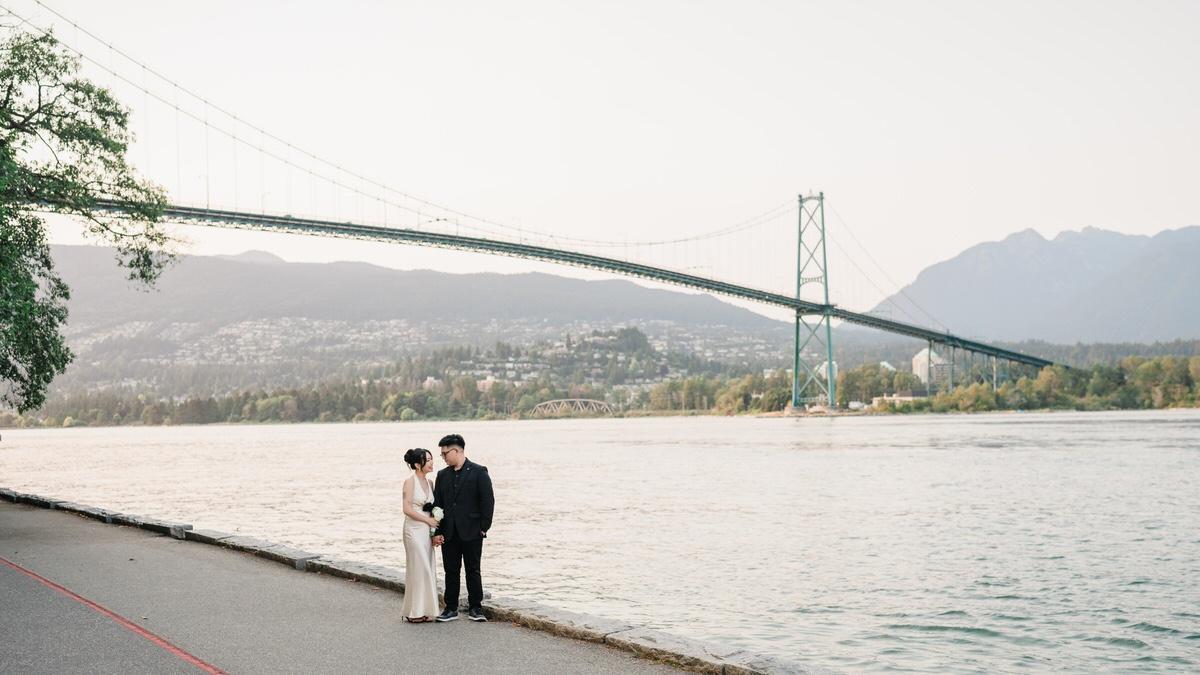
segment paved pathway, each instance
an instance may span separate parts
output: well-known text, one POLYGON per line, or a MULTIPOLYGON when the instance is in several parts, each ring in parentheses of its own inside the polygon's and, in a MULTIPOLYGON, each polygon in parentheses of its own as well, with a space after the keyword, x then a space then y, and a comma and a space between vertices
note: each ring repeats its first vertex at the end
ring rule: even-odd
POLYGON ((0 673, 283 673, 672 673, 678 671, 605 646, 557 637, 500 622, 405 625, 400 616, 401 594, 332 577, 290 570, 285 566, 245 554, 184 541, 138 529, 107 525, 66 513, 0 501, 0 673))

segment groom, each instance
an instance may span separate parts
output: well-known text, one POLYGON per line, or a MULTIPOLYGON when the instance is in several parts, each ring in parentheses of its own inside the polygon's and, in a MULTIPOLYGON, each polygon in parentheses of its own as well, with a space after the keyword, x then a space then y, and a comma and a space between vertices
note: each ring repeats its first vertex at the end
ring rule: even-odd
POLYGON ((494 508, 494 498, 492 484, 486 467, 472 462, 465 457, 465 441, 461 435, 451 433, 439 441, 441 455, 447 466, 438 473, 434 489, 434 506, 443 508, 443 516, 435 533, 433 543, 442 547, 445 576, 445 611, 435 619, 440 623, 458 619, 460 580, 460 568, 465 567, 468 592, 468 618, 474 621, 486 621, 482 608, 483 593, 480 569, 483 540, 491 526, 494 508))

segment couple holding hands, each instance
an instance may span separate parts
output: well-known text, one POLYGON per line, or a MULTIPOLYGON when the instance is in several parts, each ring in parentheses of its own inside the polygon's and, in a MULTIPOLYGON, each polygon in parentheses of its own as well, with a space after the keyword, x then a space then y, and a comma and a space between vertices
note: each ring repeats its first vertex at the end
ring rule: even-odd
POLYGON ((428 477, 433 471, 433 455, 429 450, 418 448, 407 450, 404 459, 414 473, 403 484, 403 510, 405 515, 403 537, 406 559, 406 578, 402 613, 407 622, 413 623, 454 621, 459 618, 460 572, 464 567, 468 592, 468 618, 474 621, 486 621, 482 608, 483 592, 480 568, 483 542, 492 523, 494 504, 492 484, 486 467, 470 461, 465 454, 465 441, 461 435, 451 433, 439 441, 440 454, 447 466, 439 471, 432 485, 428 477), (434 550, 441 547, 445 580, 445 609, 439 614, 434 550))

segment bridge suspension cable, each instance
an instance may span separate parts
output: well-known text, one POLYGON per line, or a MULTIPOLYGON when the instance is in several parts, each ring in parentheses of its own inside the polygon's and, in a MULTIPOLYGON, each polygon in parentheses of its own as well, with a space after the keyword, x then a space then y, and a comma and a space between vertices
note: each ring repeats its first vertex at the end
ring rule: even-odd
MULTIPOLYGON (((286 140, 222 107, 149 66, 103 39, 39 0, 32 0, 37 4, 144 71, 171 86, 176 93, 181 92, 202 104, 205 113, 197 113, 158 93, 120 72, 112 65, 90 55, 79 48, 55 38, 58 43, 82 59, 150 97, 201 124, 205 129, 217 132, 234 142, 250 148, 278 162, 361 197, 381 202, 413 214, 420 219, 427 219, 430 215, 421 209, 364 191, 338 176, 329 176, 297 163, 290 158, 238 136, 235 125, 241 125, 297 153, 331 169, 335 172, 374 186, 409 200, 452 215, 527 235, 542 234, 475 216, 413 195, 357 173, 286 140), (207 115, 208 109, 217 112, 231 120, 235 126, 231 129, 215 123, 207 115)), ((52 31, 39 26, 7 6, 0 4, 1 9, 44 36, 53 37, 52 31)), ((459 226, 485 233, 494 234, 492 230, 456 222, 459 226)), ((433 220, 444 221, 449 219, 438 218, 433 220)))
MULTIPOLYGON (((831 204, 830 207, 842 227, 868 258, 883 275, 896 291, 905 298, 935 324, 947 331, 946 325, 929 312, 906 293, 903 287, 894 281, 865 245, 858 238, 835 206, 831 204)), ((869 274, 855 263, 853 257, 834 239, 835 245, 846 254, 849 260, 882 295, 884 300, 890 295, 876 285, 869 274)), ((909 318, 916 320, 914 316, 903 308, 899 307, 909 318)))
MULTIPOLYGON (((78 47, 59 42, 77 55, 179 113, 178 93, 182 93, 214 111, 258 134, 340 174, 429 208, 463 219, 514 233, 519 237, 530 238, 539 237, 553 241, 607 248, 660 246, 699 241, 727 236, 776 220, 794 210, 794 202, 786 202, 748 219, 704 233, 671 239, 626 241, 573 237, 511 225, 456 209, 402 190, 346 168, 338 163, 291 142, 217 104, 113 44, 40 0, 33 0, 37 5, 119 56, 139 69, 143 76, 142 85, 118 72, 111 63, 107 65, 85 53, 78 47), (150 90, 144 78, 148 74, 170 86, 176 94, 174 102, 150 90)), ((228 130, 209 121, 207 115, 200 116, 183 109, 184 114, 230 138, 236 144, 241 144, 277 161, 367 199, 378 201, 411 213, 423 220, 430 215, 423 210, 366 192, 335 177, 330 177, 298 164, 260 145, 238 137, 236 129, 228 130)), ((0 4, 10 14, 46 36, 51 33, 0 4)), ((486 234, 499 234, 489 228, 464 224, 457 220, 455 225, 486 234)))
MULTIPOLYGON (((507 225, 434 203, 364 176, 249 122, 119 48, 38 0, 31 0, 94 41, 104 53, 93 55, 85 40, 76 45, 59 43, 95 68, 173 114, 176 154, 176 180, 182 192, 171 202, 244 212, 241 197, 256 191, 242 189, 241 180, 253 181, 253 174, 264 175, 264 157, 283 169, 283 183, 276 195, 287 195, 287 202, 268 210, 265 181, 260 180, 256 206, 259 211, 293 214, 292 177, 302 176, 329 187, 329 191, 307 190, 310 219, 381 223, 385 226, 423 227, 430 224, 456 234, 465 231, 487 238, 537 242, 557 248, 621 252, 619 257, 681 272, 734 281, 750 273, 756 280, 752 285, 782 290, 787 284, 763 277, 786 270, 786 261, 776 257, 787 249, 778 245, 778 234, 748 236, 752 230, 775 224, 797 211, 790 200, 733 224, 692 235, 656 240, 609 240, 563 235, 507 225), (191 158, 199 178, 201 168, 194 164, 202 155, 201 199, 183 198, 180 119, 199 132, 202 139, 191 158), (259 156, 258 172, 238 170, 247 155, 237 151, 238 144, 259 156), (740 235, 736 246, 714 244, 704 251, 693 244, 740 235), (363 202, 379 205, 383 217, 363 219, 363 202), (220 166, 232 155, 233 169, 224 168, 225 176, 235 175, 231 191, 220 166), (346 218, 341 197, 349 195, 351 218, 346 218), (222 207, 222 192, 227 199, 232 192, 232 207, 222 207), (326 208, 332 201, 333 217, 317 205, 323 202, 326 208), (389 216, 398 210, 403 215, 396 220, 389 216), (738 261, 755 260, 749 267, 738 261)), ((0 0, 0 6, 43 35, 51 33, 11 11, 8 1, 0 0)))

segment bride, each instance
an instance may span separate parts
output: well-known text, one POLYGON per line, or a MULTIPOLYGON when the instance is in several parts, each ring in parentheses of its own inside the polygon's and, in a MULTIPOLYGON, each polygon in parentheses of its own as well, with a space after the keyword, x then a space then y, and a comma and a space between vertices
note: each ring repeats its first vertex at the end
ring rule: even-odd
POLYGON ((433 469, 432 452, 422 448, 415 448, 407 451, 403 459, 414 472, 403 484, 403 511, 405 515, 403 530, 403 541, 406 558, 406 573, 404 599, 402 611, 405 620, 411 623, 420 623, 432 620, 439 612, 436 587, 434 552, 430 534, 432 527, 438 526, 438 521, 422 510, 426 504, 433 502, 433 491, 427 476, 433 469))

